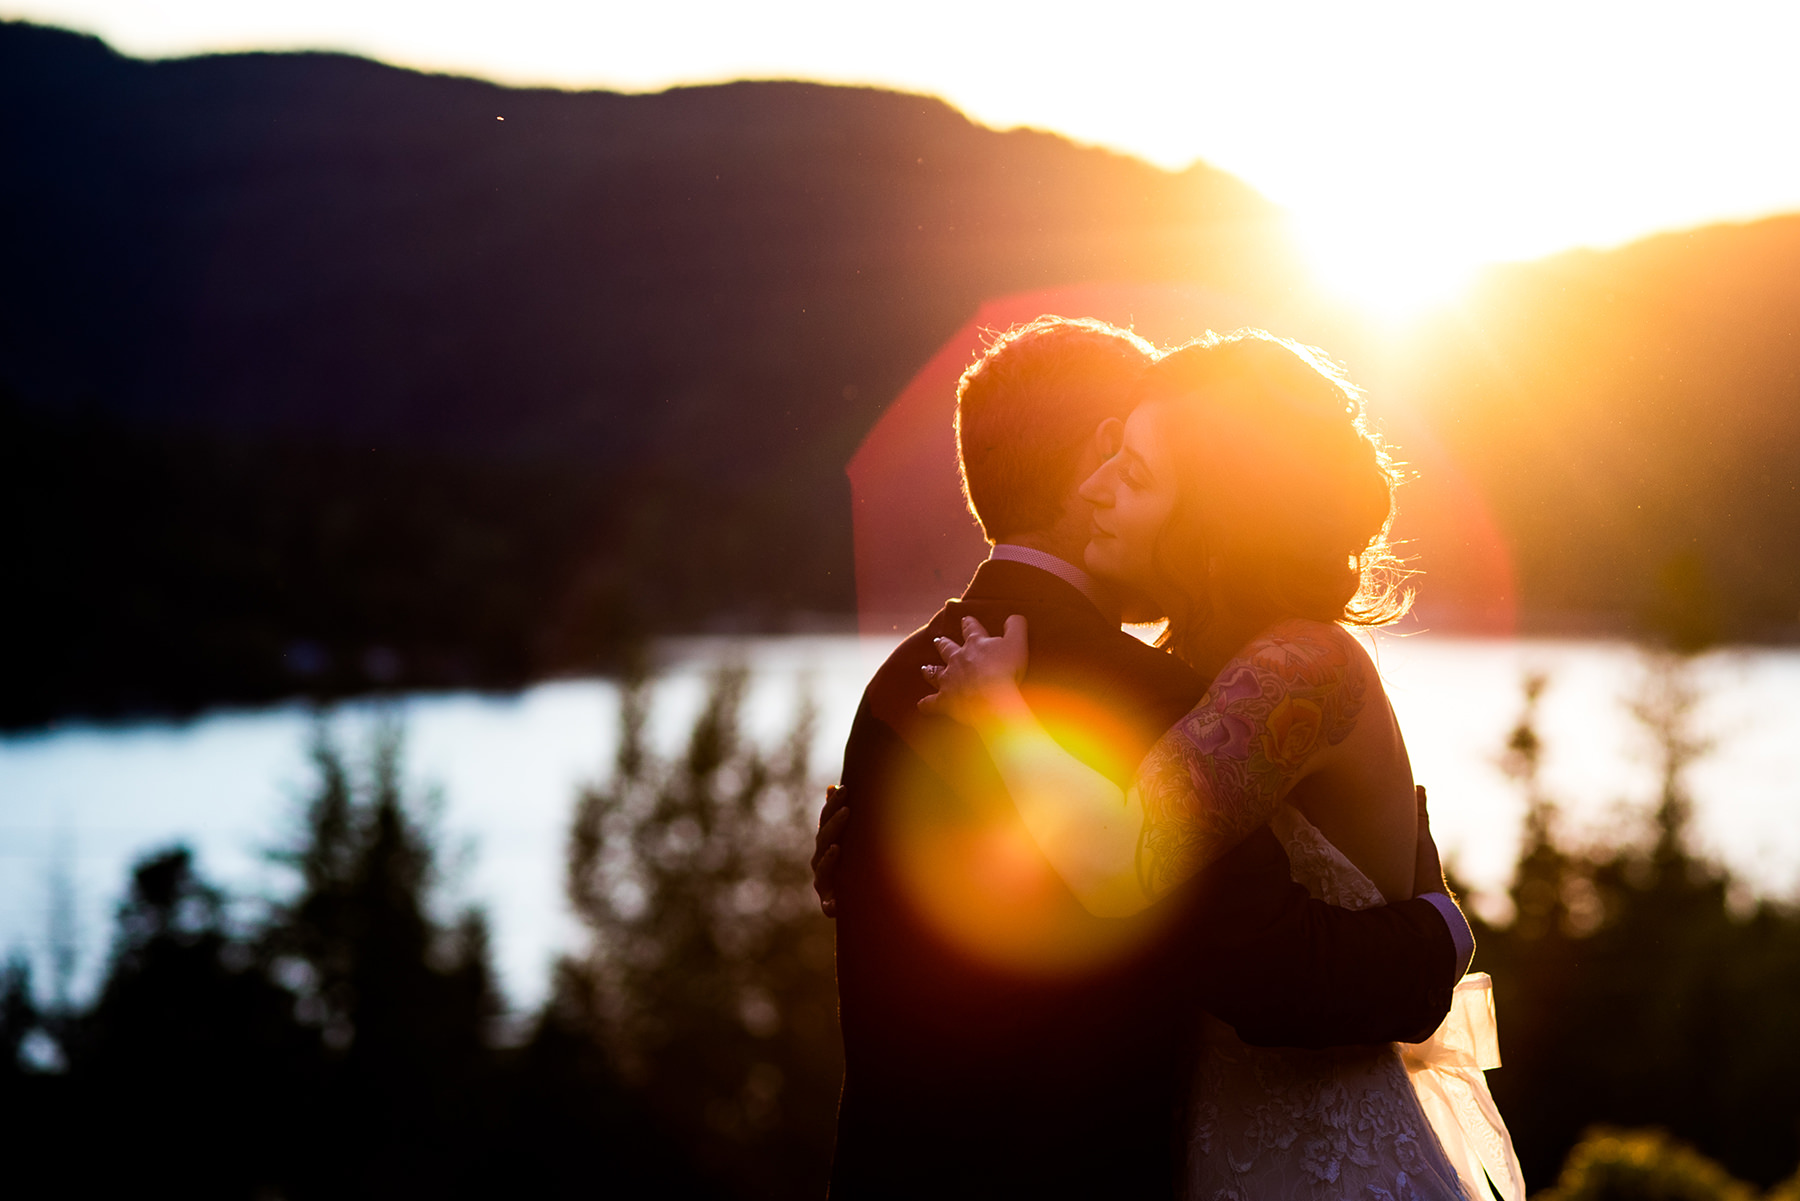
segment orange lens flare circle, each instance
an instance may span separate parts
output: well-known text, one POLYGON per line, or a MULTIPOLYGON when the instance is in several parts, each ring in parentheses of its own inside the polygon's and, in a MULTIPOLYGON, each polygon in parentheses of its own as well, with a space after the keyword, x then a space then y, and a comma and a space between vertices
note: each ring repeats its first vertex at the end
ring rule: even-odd
MULTIPOLYGON (((968 762, 972 748, 928 748, 928 760, 956 753, 963 761, 955 773, 939 777, 980 780, 974 793, 946 798, 941 787, 906 789, 907 800, 885 808, 886 838, 903 896, 938 938, 958 953, 992 970, 1028 977, 1072 977, 1100 973, 1132 959, 1158 938, 1162 928, 1159 910, 1127 919, 1098 919, 1084 912, 1030 837, 992 767, 968 762)), ((1119 782, 1130 780, 1143 739, 1094 699, 1058 689, 1027 688, 1027 698, 1048 731, 1068 750, 1119 782)), ((960 730, 945 737, 964 744, 970 737, 960 730)))

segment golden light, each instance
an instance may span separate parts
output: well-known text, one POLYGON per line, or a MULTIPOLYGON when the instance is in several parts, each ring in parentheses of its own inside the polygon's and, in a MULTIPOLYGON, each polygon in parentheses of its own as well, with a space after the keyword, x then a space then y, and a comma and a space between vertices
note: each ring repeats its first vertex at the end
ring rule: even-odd
POLYGON ((1105 9, 1063 4, 1027 11, 986 0, 935 0, 856 6, 801 0, 746 6, 719 0, 675 0, 659 5, 601 5, 569 0, 520 0, 504 5, 418 0, 162 0, 3 0, 6 14, 100 33, 126 54, 173 55, 217 50, 319 48, 350 50, 400 64, 521 84, 642 90, 739 78, 783 78, 890 87, 940 96, 975 120, 999 128, 1030 126, 1136 155, 1174 171, 1199 161, 1234 175, 1294 216, 1322 274, 1333 287, 1391 315, 1446 296, 1480 263, 1531 258, 1579 246, 1610 247, 1652 232, 1800 210, 1800 156, 1784 153, 1800 94, 1791 48, 1800 36, 1800 8, 1774 0, 1649 5, 1538 0, 1450 5, 1414 0, 1355 5, 1309 0, 1232 5, 1133 0, 1105 9))
POLYGON ((1363 225, 1335 214, 1332 218, 1296 221, 1296 234, 1321 289, 1364 310, 1371 317, 1390 322, 1402 321, 1454 300, 1466 288, 1483 262, 1475 248, 1431 240, 1373 224, 1363 225))
MULTIPOLYGON (((1157 909, 1127 920, 1094 919, 1086 914, 1051 869, 1024 826, 1001 781, 971 733, 946 724, 913 732, 926 743, 914 746, 932 774, 893 791, 872 818, 884 826, 896 881, 916 914, 948 948, 990 969, 1021 976, 1070 978, 1104 971, 1138 953, 1162 933, 1169 914, 1157 909), (970 793, 949 797, 941 782, 949 777, 976 783, 970 793)), ((1134 733, 1091 696, 1035 686, 1027 691, 1035 713, 1061 745, 1116 778, 1128 778, 1143 749, 1143 731, 1134 733)))

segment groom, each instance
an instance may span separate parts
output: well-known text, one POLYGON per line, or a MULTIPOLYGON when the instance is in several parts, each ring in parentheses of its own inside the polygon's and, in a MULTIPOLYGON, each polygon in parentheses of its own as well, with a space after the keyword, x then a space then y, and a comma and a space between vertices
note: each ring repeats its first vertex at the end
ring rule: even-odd
MULTIPOLYGON (((1442 893, 1357 914, 1324 906, 1292 882, 1281 844, 1264 828, 1144 914, 1125 920, 1094 918, 1083 911, 1030 841, 980 741, 961 725, 917 713, 937 635, 960 639, 965 616, 997 631, 1010 613, 1029 618, 1033 652, 1023 688, 1036 713, 1067 748, 1124 786, 1153 742, 1200 699, 1206 685, 1177 660, 1120 632, 1122 597, 1081 569, 1089 514, 1076 489, 1111 450, 1105 439, 1151 352, 1137 337, 1098 322, 1043 318, 1004 336, 964 376, 958 392, 958 441, 968 500, 994 549, 965 592, 898 648, 868 685, 846 747, 842 779, 855 819, 834 818, 820 841, 837 843, 838 978, 846 1067, 831 1188, 832 1199, 973 1197, 1168 1198, 1176 1194, 1185 1039, 1206 1009, 1254 1044, 1314 1046, 1424 1040, 1441 1021, 1474 947, 1466 921, 1442 893)), ((1422 822, 1421 880, 1442 881, 1422 822)))

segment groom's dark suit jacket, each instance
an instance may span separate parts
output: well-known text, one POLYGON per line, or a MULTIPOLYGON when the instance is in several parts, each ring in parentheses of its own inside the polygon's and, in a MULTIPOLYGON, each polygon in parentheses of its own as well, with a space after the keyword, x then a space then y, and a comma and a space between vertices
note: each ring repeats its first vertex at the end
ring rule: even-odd
POLYGON ((1443 916, 1422 900, 1352 914, 1314 901, 1291 880, 1282 846, 1265 828, 1145 914, 1122 920, 1088 916, 1031 843, 981 742, 961 725, 917 713, 934 635, 961 637, 960 618, 971 614, 996 633, 1010 613, 1028 617, 1031 660, 1023 687, 1034 709, 1068 749, 1124 784, 1145 752, 1202 695, 1204 683, 1175 659, 1124 634, 1072 586, 1033 565, 989 560, 965 592, 898 648, 868 686, 848 740, 842 777, 854 815, 842 843, 836 953, 846 1067, 831 1188, 832 1199, 971 1197, 1171 1198, 1187 1041, 1203 1008, 1230 1023, 1251 1044, 1321 1046, 1425 1039, 1446 1015, 1459 962, 1443 916))

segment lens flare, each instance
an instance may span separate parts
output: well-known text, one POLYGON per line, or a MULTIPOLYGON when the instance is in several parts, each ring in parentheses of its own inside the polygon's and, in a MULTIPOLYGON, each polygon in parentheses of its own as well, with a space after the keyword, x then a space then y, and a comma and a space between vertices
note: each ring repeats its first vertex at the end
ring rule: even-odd
MULTIPOLYGON (((965 729, 939 727, 927 732, 930 744, 914 747, 935 769, 934 776, 895 791, 896 802, 882 810, 899 884, 915 911, 949 947, 991 969, 1027 977, 1069 977, 1104 971, 1146 947, 1163 927, 1158 910, 1124 920, 1096 918, 1083 911, 1034 843, 980 745, 965 729), (949 795, 944 780, 977 781, 967 793, 949 795)), ((1027 688, 1027 698, 1048 731, 1065 748, 1114 779, 1129 780, 1147 740, 1092 697, 1058 689, 1027 688)))

